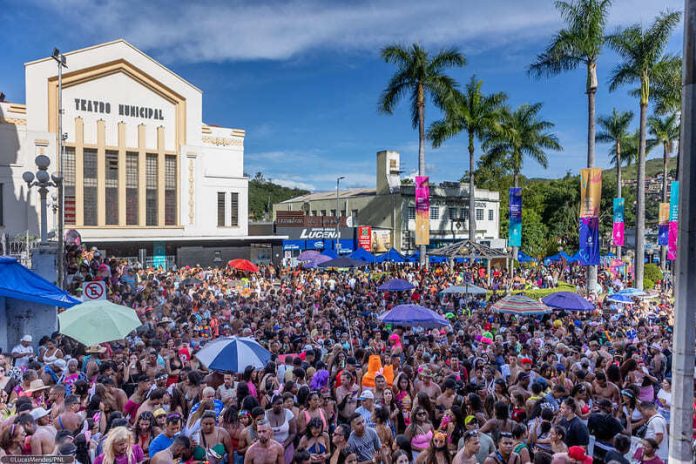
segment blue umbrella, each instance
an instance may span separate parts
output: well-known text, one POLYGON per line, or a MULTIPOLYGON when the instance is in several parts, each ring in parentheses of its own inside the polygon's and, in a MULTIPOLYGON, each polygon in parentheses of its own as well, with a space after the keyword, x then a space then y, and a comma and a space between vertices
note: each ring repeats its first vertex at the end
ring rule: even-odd
POLYGON ((451 286, 440 292, 443 294, 460 294, 481 295, 485 295, 487 292, 487 290, 472 284, 466 283, 467 284, 456 286, 451 286))
POLYGON ((584 298, 576 293, 572 292, 556 292, 542 299, 542 302, 547 306, 556 309, 571 311, 590 311, 594 309, 594 306, 584 298))
POLYGON ((638 297, 646 295, 647 294, 643 291, 635 288, 628 287, 630 288, 626 288, 619 291, 618 294, 621 295, 632 297, 638 297))
POLYGON ((397 305, 389 311, 378 317, 383 323, 404 326, 413 326, 427 328, 435 328, 449 326, 449 322, 444 317, 433 311, 423 306, 412 304, 397 305))
POLYGON ((629 296, 620 294, 614 294, 607 298, 608 301, 623 304, 634 304, 634 303, 633 299, 629 296))
POLYGON ((195 355, 204 366, 213 371, 238 373, 243 372, 248 365, 258 369, 264 368, 271 358, 271 353, 262 347, 253 338, 239 337, 225 337, 214 340, 207 344, 195 355))
POLYGON ((416 287, 407 281, 402 279, 394 278, 384 283, 378 287, 378 290, 385 291, 405 291, 410 290, 416 287))

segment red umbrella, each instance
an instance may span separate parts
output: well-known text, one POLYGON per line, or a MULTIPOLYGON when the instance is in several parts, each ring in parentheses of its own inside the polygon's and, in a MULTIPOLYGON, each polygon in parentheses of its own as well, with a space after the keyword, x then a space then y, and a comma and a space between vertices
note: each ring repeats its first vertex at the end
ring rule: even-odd
POLYGON ((233 259, 228 262, 228 266, 241 271, 252 272, 258 272, 259 270, 258 266, 248 260, 244 259, 233 259))

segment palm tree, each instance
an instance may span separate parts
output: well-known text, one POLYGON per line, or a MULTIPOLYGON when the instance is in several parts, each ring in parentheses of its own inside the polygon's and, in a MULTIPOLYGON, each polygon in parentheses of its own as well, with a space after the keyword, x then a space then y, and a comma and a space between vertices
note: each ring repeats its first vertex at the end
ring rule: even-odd
MULTIPOLYGON (((596 141, 602 143, 612 143, 611 156, 612 154, 612 164, 616 167, 617 183, 617 197, 621 199, 622 181, 622 150, 630 136, 629 129, 633 116, 631 111, 619 112, 615 107, 610 116, 600 116, 597 121, 600 127, 600 131, 596 136, 596 141)), ((617 257, 621 259, 621 247, 617 247, 617 257)))
POLYGON ((614 90, 620 86, 626 84, 640 83, 640 112, 638 166, 637 180, 638 184, 636 216, 636 246, 635 269, 635 288, 643 289, 645 238, 645 165, 646 143, 647 110, 650 99, 650 82, 660 68, 665 66, 666 60, 672 57, 664 57, 664 51, 673 30, 678 24, 680 17, 679 12, 662 13, 649 28, 645 29, 638 25, 630 26, 608 37, 608 44, 623 58, 623 62, 616 66, 612 73, 610 81, 610 90, 614 90))
POLYGON ((469 240, 475 241, 476 226, 475 221, 475 181, 474 177, 475 167, 475 139, 482 140, 485 135, 495 128, 498 123, 501 109, 508 96, 503 93, 496 93, 488 95, 483 94, 481 90, 483 82, 472 76, 463 93, 455 92, 445 107, 445 118, 434 123, 429 129, 428 136, 432 141, 434 147, 438 147, 446 140, 453 137, 461 132, 466 132, 468 136, 469 177, 469 240))
MULTIPOLYGON (((501 115, 500 127, 486 134, 483 140, 483 147, 485 153, 481 160, 483 165, 499 165, 507 167, 512 171, 514 187, 519 187, 519 178, 526 158, 531 158, 545 168, 549 165, 546 151, 551 150, 557 151, 562 150, 558 137, 549 131, 555 127, 553 123, 540 118, 541 103, 523 104, 515 110, 504 109, 501 115)), ((514 246, 512 252, 513 260, 518 257, 518 248, 514 246)))
MULTIPOLYGON (((395 74, 391 78, 379 100, 379 111, 388 114, 393 114, 395 107, 401 99, 408 95, 410 99, 411 118, 413 127, 418 128, 419 138, 419 148, 418 169, 420 177, 425 175, 425 106, 426 100, 429 96, 438 108, 443 108, 457 86, 453 78, 444 73, 445 69, 455 67, 463 67, 466 63, 465 57, 457 49, 446 49, 431 58, 426 50, 416 43, 407 48, 397 45, 390 45, 381 50, 381 55, 385 62, 396 65, 397 69, 395 74)), ((422 265, 427 262, 426 248, 423 244, 420 248, 420 260, 422 265)))
POLYGON ((633 116, 633 112, 629 111, 620 112, 615 107, 610 116, 600 116, 597 121, 600 127, 600 131, 596 136, 596 141, 602 143, 612 143, 610 155, 612 156, 611 163, 616 167, 617 181, 617 197, 621 197, 622 181, 622 172, 621 167, 624 160, 622 160, 622 149, 631 135, 629 129, 633 116))
MULTIPOLYGON (((661 118, 653 116, 648 119, 648 126, 651 138, 646 141, 646 150, 649 152, 661 145, 663 149, 663 161, 662 202, 668 202, 668 194, 667 190, 669 169, 668 168, 669 159, 675 144, 678 140, 680 135, 680 125, 679 116, 675 113, 661 118)), ((664 269, 666 258, 666 247, 661 245, 661 267, 664 269)))
MULTIPOLYGON (((574 70, 581 64, 585 65, 587 74, 585 89, 588 101, 587 165, 588 169, 595 165, 595 98, 598 85, 597 74, 597 61, 605 42, 605 28, 609 11, 611 0, 574 0, 566 1, 556 0, 555 5, 565 23, 566 27, 558 32, 548 47, 529 68, 529 72, 537 77, 544 75, 557 75, 563 71, 574 70)), ((588 271, 588 291, 595 291, 597 284, 597 266, 589 266, 588 271)))

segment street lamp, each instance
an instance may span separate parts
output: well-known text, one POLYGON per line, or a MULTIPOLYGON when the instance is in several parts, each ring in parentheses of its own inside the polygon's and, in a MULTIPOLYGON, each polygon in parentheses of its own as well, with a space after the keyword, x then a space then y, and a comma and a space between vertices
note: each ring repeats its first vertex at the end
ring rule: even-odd
POLYGON ((57 229, 58 241, 58 251, 59 255, 58 264, 58 275, 57 284, 59 288, 63 289, 64 277, 64 190, 62 180, 62 173, 64 164, 63 155, 63 146, 64 142, 67 137, 63 132, 62 119, 64 112, 62 105, 62 78, 63 68, 67 68, 67 61, 65 55, 62 54, 58 48, 54 48, 52 54, 52 58, 56 61, 58 70, 58 106, 58 125, 57 138, 58 140, 57 175, 62 181, 57 183, 58 191, 58 225, 57 229))
POLYGON ((37 187, 40 195, 40 224, 41 228, 40 233, 40 237, 41 243, 47 243, 47 195, 49 187, 56 187, 60 189, 62 182, 61 174, 55 173, 50 176, 47 170, 50 164, 50 159, 44 155, 39 155, 34 159, 38 170, 34 173, 30 171, 25 171, 22 176, 23 180, 27 183, 28 188, 37 187))
POLYGON ((336 191, 336 253, 339 254, 340 246, 340 230, 339 228, 340 224, 339 201, 339 187, 340 181, 346 178, 342 176, 337 178, 336 191))

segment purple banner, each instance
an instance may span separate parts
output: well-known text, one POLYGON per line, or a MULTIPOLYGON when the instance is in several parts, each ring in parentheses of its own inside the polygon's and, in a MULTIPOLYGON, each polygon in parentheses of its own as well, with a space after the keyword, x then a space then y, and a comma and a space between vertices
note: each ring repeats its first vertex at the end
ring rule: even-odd
POLYGON ((668 245, 669 229, 669 225, 667 224, 660 224, 658 227, 658 245, 663 246, 664 246, 668 245))
POLYGON ((668 228, 668 242, 667 259, 673 261, 676 259, 677 251, 678 224, 678 221, 670 221, 668 228))
POLYGON ((580 248, 578 253, 579 255, 581 264, 588 266, 600 264, 599 237, 599 219, 596 217, 584 217, 580 219, 580 248))

